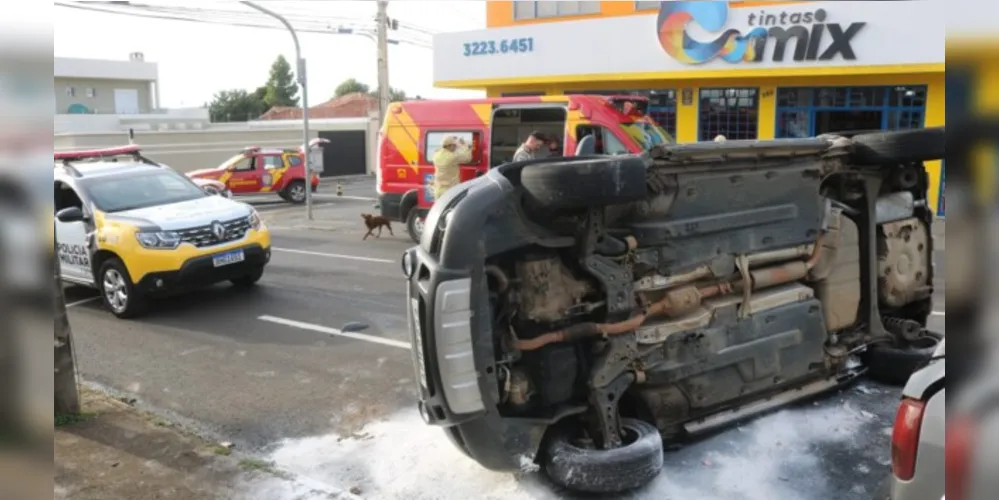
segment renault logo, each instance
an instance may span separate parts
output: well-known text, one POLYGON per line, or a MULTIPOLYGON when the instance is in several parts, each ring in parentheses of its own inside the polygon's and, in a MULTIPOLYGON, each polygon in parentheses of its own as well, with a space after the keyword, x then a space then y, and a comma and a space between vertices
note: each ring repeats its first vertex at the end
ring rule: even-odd
POLYGON ((220 222, 216 221, 211 224, 211 230, 216 239, 220 241, 224 239, 226 234, 226 229, 220 222))

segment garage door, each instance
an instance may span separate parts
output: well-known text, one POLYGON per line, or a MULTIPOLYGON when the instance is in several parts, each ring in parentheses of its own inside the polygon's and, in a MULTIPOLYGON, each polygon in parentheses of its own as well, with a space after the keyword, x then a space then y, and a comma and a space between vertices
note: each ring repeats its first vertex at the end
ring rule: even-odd
POLYGON ((366 131, 359 130, 357 131, 319 131, 318 136, 331 142, 324 147, 323 159, 324 169, 321 177, 326 177, 350 175, 358 175, 367 173, 366 163, 367 153, 365 145, 366 141, 366 131))

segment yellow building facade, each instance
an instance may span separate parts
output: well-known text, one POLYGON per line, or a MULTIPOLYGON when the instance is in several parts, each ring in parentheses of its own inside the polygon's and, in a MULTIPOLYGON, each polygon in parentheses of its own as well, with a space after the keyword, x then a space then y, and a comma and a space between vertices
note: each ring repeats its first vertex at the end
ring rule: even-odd
MULTIPOLYGON (((680 142, 708 141, 721 134, 730 139, 765 139, 812 136, 827 132, 854 130, 894 130, 945 125, 945 95, 943 2, 900 1, 738 2, 707 1, 613 2, 487 1, 487 27, 483 30, 438 34, 434 41, 434 79, 437 87, 485 90, 488 96, 551 95, 574 93, 635 93, 649 96, 649 113, 680 142)), ((929 200, 942 216, 943 171, 940 162, 931 162, 929 200)))

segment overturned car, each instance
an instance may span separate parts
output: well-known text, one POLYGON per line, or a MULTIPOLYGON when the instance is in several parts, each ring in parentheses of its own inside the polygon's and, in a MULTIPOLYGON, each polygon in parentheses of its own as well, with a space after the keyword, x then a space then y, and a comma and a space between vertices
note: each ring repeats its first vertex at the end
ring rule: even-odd
POLYGON ((930 356, 941 336, 925 329, 933 288, 931 212, 926 203, 928 177, 922 161, 943 158, 943 128, 898 132, 765 141, 738 141, 658 146, 643 155, 545 159, 503 165, 446 193, 430 211, 420 245, 404 253, 401 264, 408 281, 408 309, 423 417, 428 424, 442 426, 455 446, 489 470, 516 470, 536 462, 555 483, 579 491, 617 494, 653 480, 663 465, 663 441, 675 442, 837 387, 866 373, 887 381, 903 381, 919 362, 930 356))

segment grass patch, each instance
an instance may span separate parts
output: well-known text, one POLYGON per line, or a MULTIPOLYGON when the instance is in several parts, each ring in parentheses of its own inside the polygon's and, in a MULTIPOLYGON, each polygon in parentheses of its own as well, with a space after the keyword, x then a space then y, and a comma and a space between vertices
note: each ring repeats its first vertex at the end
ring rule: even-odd
POLYGON ((56 415, 54 420, 55 424, 55 427, 63 427, 77 424, 85 421, 97 415, 95 414, 96 413, 83 412, 75 414, 62 414, 56 415))
POLYGON ((212 447, 211 446, 211 451, 216 455, 224 456, 228 456, 231 454, 231 450, 226 447, 217 445, 212 447))
POLYGON ((258 471, 263 472, 285 479, 290 479, 291 475, 274 467, 274 463, 255 458, 243 458, 239 463, 240 467, 247 471, 258 471))

